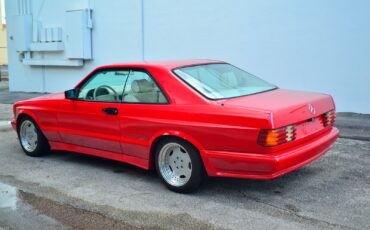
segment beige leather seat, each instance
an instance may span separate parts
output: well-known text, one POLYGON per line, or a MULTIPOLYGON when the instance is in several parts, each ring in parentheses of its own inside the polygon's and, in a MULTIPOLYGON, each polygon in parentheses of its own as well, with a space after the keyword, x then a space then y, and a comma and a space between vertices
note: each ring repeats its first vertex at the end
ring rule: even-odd
POLYGON ((149 82, 149 81, 145 79, 140 79, 142 80, 134 80, 131 85, 131 89, 128 94, 124 96, 124 101, 127 102, 150 103, 164 103, 167 101, 166 100, 159 88, 152 82, 149 82))

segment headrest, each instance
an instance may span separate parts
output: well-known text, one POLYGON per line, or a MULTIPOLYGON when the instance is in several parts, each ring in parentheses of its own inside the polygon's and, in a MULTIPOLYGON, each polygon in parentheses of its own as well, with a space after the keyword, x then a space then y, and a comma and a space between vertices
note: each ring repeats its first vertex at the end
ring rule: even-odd
POLYGON ((132 84, 131 88, 134 93, 141 93, 150 92, 154 90, 154 84, 145 79, 140 79, 142 80, 134 80, 132 83, 132 84))
POLYGON ((235 74, 236 73, 230 72, 225 72, 221 74, 221 81, 225 84, 230 87, 235 87, 239 85, 238 80, 235 74))

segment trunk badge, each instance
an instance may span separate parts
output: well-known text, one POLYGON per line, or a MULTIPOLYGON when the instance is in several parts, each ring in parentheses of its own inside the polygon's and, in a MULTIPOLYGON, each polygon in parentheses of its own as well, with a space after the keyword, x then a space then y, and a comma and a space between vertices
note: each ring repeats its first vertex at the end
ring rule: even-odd
POLYGON ((316 113, 315 107, 311 104, 308 104, 308 109, 311 114, 315 115, 316 113))

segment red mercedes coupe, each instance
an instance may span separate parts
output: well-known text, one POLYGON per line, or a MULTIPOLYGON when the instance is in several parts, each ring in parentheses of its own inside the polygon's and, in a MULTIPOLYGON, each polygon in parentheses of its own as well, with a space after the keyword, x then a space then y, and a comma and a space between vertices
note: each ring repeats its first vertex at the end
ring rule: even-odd
POLYGON ((281 89, 230 64, 220 61, 198 60, 154 62, 109 65, 96 68, 73 89, 15 103, 12 124, 18 135, 21 146, 26 154, 33 157, 41 156, 52 150, 67 150, 111 159, 135 165, 144 169, 156 169, 164 184, 170 189, 177 192, 189 192, 198 188, 205 176, 234 177, 238 178, 273 179, 299 168, 317 159, 330 150, 339 133, 338 129, 332 126, 336 117, 334 101, 331 95, 281 89))

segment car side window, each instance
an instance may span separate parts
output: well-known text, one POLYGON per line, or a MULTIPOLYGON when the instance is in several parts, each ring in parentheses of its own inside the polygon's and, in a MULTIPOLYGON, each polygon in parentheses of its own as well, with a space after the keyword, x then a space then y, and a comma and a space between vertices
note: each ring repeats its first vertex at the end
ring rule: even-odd
POLYGON ((79 90, 78 99, 81 100, 87 101, 110 102, 121 102, 124 86, 130 71, 128 70, 105 70, 98 72, 89 79, 79 90))
POLYGON ((125 87, 122 101, 128 103, 134 103, 157 104, 169 103, 161 90, 153 79, 149 75, 149 74, 143 71, 138 71, 132 70, 130 73, 125 87))

